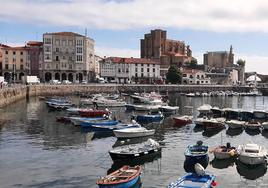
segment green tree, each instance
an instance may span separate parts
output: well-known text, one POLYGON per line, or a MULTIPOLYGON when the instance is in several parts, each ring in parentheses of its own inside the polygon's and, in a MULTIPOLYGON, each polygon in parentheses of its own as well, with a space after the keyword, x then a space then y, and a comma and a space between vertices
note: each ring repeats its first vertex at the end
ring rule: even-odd
POLYGON ((236 65, 243 66, 244 68, 246 61, 245 60, 239 59, 238 59, 236 63, 238 64, 236 65))
POLYGON ((196 59, 192 59, 189 64, 189 67, 192 68, 196 68, 197 66, 197 60, 196 59))
POLYGON ((174 65, 171 65, 166 75, 166 77, 167 81, 173 84, 176 84, 181 83, 181 73, 178 68, 174 65))

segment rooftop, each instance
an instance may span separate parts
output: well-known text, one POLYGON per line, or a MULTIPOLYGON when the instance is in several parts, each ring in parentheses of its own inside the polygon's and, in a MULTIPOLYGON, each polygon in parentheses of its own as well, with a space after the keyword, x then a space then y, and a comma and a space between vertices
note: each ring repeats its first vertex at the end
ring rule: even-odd
POLYGON ((116 57, 109 57, 105 59, 105 61, 110 60, 115 63, 121 63, 136 64, 134 63, 141 64, 160 64, 160 62, 151 60, 152 59, 140 58, 136 58, 130 57, 132 58, 116 57))
POLYGON ((42 46, 43 44, 43 42, 37 41, 31 41, 27 42, 27 45, 34 46, 42 46))

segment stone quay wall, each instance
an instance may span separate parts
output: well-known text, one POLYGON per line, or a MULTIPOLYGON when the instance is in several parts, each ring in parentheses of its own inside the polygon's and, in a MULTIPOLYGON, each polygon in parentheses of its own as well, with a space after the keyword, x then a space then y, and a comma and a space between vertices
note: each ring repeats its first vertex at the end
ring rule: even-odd
POLYGON ((162 93, 166 94, 174 92, 179 93, 199 92, 220 91, 227 91, 246 92, 250 91, 250 87, 225 86, 217 85, 209 85, 205 86, 197 85, 141 85, 127 84, 123 85, 115 84, 99 84, 77 85, 54 85, 43 84, 39 85, 28 85, 30 86, 23 85, 8 87, 6 87, 0 90, 0 108, 14 102, 22 99, 26 99, 33 96, 51 96, 56 95, 60 96, 69 95, 73 95, 77 93, 83 93, 87 94, 96 93, 116 93, 118 92, 131 94, 135 92, 153 92, 153 91, 162 93))

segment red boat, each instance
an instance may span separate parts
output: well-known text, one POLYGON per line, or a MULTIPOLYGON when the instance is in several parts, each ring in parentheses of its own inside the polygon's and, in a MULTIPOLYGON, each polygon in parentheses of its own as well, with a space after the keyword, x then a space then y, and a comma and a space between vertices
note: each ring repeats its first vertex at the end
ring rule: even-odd
POLYGON ((129 167, 131 166, 124 166, 118 170, 114 172, 113 172, 105 177, 100 178, 97 182, 96 182, 99 187, 100 188, 123 188, 132 187, 136 184, 140 177, 141 171, 141 166, 129 167))
POLYGON ((108 115, 111 113, 107 110, 96 110, 90 109, 88 110, 80 110, 79 113, 81 117, 93 117, 91 118, 96 117, 102 117, 104 115, 108 115))
POLYGON ((182 126, 192 123, 192 117, 190 116, 178 116, 180 117, 175 117, 173 118, 174 122, 174 125, 178 126, 182 126))
POLYGON ((208 119, 203 122, 204 129, 207 130, 221 129, 225 127, 224 123, 223 122, 213 118, 209 119, 208 119))

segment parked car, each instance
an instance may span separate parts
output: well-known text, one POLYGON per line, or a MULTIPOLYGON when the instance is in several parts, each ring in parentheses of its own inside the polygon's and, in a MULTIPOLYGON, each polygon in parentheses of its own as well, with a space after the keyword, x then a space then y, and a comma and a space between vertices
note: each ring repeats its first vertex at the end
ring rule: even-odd
POLYGON ((62 84, 71 84, 73 83, 68 80, 64 80, 63 79, 62 84))
POLYGON ((53 84, 60 84, 62 83, 58 80, 50 80, 50 82, 48 83, 53 84))

